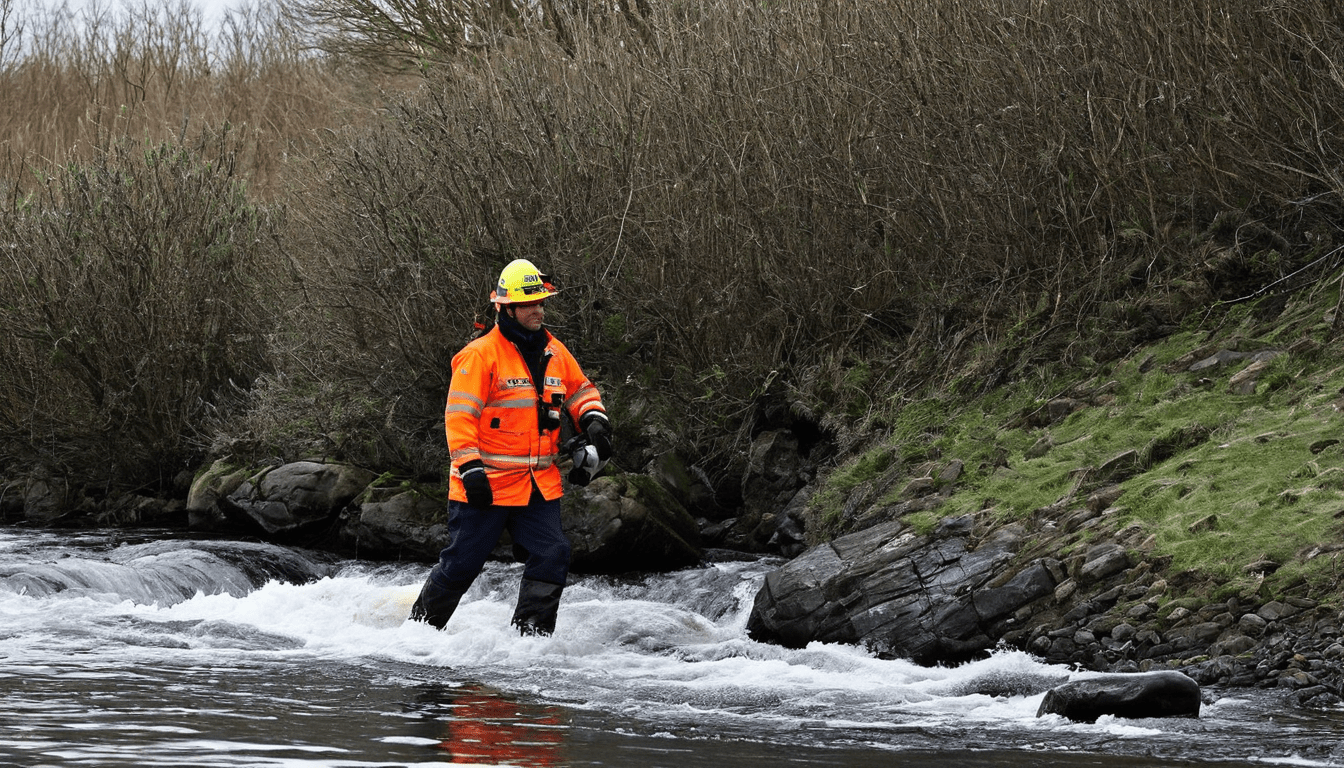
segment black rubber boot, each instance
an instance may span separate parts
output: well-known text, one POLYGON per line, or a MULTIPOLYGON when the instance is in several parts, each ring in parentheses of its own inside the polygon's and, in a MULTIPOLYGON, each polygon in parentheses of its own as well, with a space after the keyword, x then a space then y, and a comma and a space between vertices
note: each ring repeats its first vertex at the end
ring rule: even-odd
POLYGON ((535 635, 550 636, 554 631, 563 585, 555 584, 524 578, 521 583, 517 607, 511 623, 524 635, 535 635))
POLYGON ((424 622, 442 630, 456 609, 468 587, 455 588, 445 587, 438 583, 435 578, 440 567, 436 564, 425 582, 420 593, 412 607, 410 616, 412 620, 424 622))

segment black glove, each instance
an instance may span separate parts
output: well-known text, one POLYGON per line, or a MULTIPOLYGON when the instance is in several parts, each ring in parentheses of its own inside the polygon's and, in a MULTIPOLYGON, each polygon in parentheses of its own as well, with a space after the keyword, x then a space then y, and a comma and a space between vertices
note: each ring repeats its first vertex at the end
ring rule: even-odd
POLYGON ((492 506, 493 502, 493 493, 483 464, 479 459, 463 463, 461 470, 461 478, 464 486, 468 504, 474 507, 482 509, 492 506))
POLYGON ((597 451, 599 459, 604 462, 610 459, 612 450, 611 432, 607 419, 603 416, 596 414, 590 414, 584 418, 584 429, 587 440, 597 451))

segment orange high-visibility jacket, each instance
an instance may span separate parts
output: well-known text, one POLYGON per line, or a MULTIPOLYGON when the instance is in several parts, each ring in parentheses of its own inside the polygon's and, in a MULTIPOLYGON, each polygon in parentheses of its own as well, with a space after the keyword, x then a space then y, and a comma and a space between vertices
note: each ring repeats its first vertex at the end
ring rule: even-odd
MULTIPOLYGON (((466 346, 453 358, 451 382, 445 410, 446 435, 451 457, 450 500, 467 501, 460 473, 462 464, 479 458, 485 466, 496 505, 523 506, 530 501, 533 478, 546 500, 558 499, 563 493, 560 470, 554 465, 558 459, 560 429, 539 431, 538 395, 522 352, 495 327, 466 346)), ((549 358, 545 371, 544 402, 550 404, 555 393, 561 394, 563 405, 576 425, 590 412, 606 413, 600 395, 566 347, 552 336, 544 352, 549 358)))

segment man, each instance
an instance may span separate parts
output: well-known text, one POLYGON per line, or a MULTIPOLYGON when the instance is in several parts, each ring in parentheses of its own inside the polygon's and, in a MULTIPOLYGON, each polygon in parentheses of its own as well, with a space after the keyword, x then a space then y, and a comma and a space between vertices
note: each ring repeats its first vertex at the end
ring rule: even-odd
POLYGON ((430 573, 412 609, 411 618, 443 628, 507 527, 518 553, 526 553, 524 572, 513 622, 523 635, 550 635, 554 630, 560 598, 566 581, 571 547, 561 528, 560 503, 563 490, 557 462, 562 412, 567 412, 597 456, 569 474, 572 482, 586 484, 611 454, 611 431, 599 392, 586 377, 569 351, 544 328, 544 300, 557 292, 531 262, 519 258, 504 267, 492 296, 498 322, 489 332, 471 342, 455 356, 445 412, 445 425, 451 460, 448 527, 449 543, 430 573))

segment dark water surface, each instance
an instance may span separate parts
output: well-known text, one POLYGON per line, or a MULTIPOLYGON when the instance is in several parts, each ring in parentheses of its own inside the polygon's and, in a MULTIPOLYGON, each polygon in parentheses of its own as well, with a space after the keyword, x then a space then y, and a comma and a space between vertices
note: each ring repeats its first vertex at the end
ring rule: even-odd
POLYGON ((1344 766, 1344 711, 1306 712, 1286 708, 1274 692, 1207 690, 1200 719, 1127 721, 1105 718, 1093 725, 1034 716, 1043 694, 994 697, 979 690, 1030 690, 1080 674, 1012 652, 949 670, 880 660, 852 647, 820 645, 794 651, 751 642, 742 630, 756 587, 771 564, 725 564, 637 581, 582 579, 567 590, 555 638, 519 638, 507 627, 518 574, 515 566, 491 565, 445 633, 404 621, 406 607, 427 567, 322 562, 321 556, 277 548, 182 541, 117 541, 109 534, 63 535, 0 529, 0 766, 282 766, 286 768, 461 765, 570 766, 1080 766, 1273 765, 1344 766), (275 580, 252 587, 259 563, 272 558, 283 571, 297 559, 310 558, 326 576, 302 585, 275 580))

